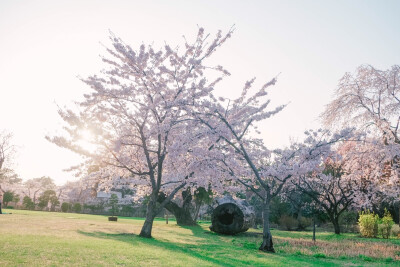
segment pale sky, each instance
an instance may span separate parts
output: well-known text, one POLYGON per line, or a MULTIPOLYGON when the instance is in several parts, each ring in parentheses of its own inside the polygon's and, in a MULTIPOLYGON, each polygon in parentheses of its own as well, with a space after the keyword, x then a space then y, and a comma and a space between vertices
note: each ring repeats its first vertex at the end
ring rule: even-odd
POLYGON ((210 63, 222 65, 233 75, 218 87, 220 94, 235 96, 239 94, 245 81, 255 76, 259 84, 269 80, 280 73, 277 85, 270 91, 273 106, 291 102, 286 109, 261 125, 262 136, 269 147, 273 148, 289 144, 290 139, 301 139, 305 129, 320 127, 319 115, 332 98, 339 79, 348 71, 353 72, 357 66, 367 63, 381 69, 387 69, 396 64, 400 64, 400 1, 249 1, 204 1, 98 1, 36 1, 0 0, 0 128, 14 133, 14 142, 17 146, 18 153, 15 158, 15 171, 24 179, 50 175, 58 185, 75 178, 62 170, 79 163, 80 158, 72 152, 60 148, 45 140, 45 134, 55 135, 61 130, 62 122, 57 113, 57 106, 70 106, 89 89, 77 77, 98 73, 103 65, 98 55, 105 54, 102 44, 108 45, 108 33, 109 29, 133 47, 151 43, 157 48, 167 42, 172 45, 182 44, 182 36, 194 37, 199 25, 213 34, 219 29, 226 31, 234 24, 236 29, 233 36, 215 55, 210 63))

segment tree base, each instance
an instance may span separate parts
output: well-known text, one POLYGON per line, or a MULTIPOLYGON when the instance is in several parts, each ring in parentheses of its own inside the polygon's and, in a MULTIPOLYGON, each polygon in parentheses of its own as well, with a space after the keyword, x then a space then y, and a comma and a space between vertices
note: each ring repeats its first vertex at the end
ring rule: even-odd
POLYGON ((139 237, 146 238, 152 238, 151 234, 149 234, 141 232, 139 235, 139 237))
POLYGON ((273 245, 272 238, 270 235, 269 238, 268 238, 264 236, 263 238, 263 242, 259 248, 260 251, 271 253, 275 253, 275 252, 273 245))
POLYGON ((261 251, 271 253, 275 253, 275 251, 273 247, 269 247, 261 245, 259 249, 261 251))

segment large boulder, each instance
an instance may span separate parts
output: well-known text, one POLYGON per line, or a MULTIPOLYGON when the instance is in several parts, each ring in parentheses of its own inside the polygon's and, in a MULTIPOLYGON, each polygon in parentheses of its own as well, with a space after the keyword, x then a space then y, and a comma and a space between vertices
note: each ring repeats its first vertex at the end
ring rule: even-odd
POLYGON ((255 215, 254 209, 244 200, 236 200, 228 196, 217 200, 217 205, 214 210, 211 218, 212 224, 209 229, 214 232, 229 235, 233 235, 239 233, 244 232, 254 225, 255 215))

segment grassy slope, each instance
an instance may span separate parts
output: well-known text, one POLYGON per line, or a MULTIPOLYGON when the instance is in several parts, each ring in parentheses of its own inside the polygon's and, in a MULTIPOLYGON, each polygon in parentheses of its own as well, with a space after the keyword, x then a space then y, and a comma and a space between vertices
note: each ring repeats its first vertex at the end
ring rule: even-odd
MULTIPOLYGON (((156 221, 153 230, 153 239, 144 239, 137 236, 143 223, 143 219, 119 218, 119 222, 108 222, 106 217, 92 215, 39 212, 29 211, 5 210, 14 214, 0 215, 0 266, 97 266, 101 265, 112 266, 120 265, 131 266, 137 265, 144 266, 325 266, 352 265, 361 266, 385 264, 383 260, 366 261, 361 257, 319 257, 320 253, 308 256, 306 251, 301 250, 303 243, 299 242, 300 250, 294 246, 288 245, 290 240, 309 240, 309 233, 291 233, 280 231, 274 231, 277 254, 268 254, 257 251, 257 247, 261 240, 259 233, 255 230, 235 236, 220 236, 208 231, 208 223, 197 227, 179 227, 173 222, 167 225, 162 221, 156 221)), ((333 235, 329 234, 320 234, 323 242, 331 242, 333 235)), ((349 238, 353 241, 354 236, 343 236, 342 239, 349 238)), ((394 240, 394 246, 400 245, 394 240)), ((397 261, 388 264, 396 265, 397 261)))

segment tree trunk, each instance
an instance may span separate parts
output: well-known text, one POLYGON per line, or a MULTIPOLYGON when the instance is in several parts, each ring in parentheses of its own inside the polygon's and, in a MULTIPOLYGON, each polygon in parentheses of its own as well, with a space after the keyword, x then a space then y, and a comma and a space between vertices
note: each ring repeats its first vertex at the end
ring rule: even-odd
POLYGON ((0 214, 2 214, 2 203, 0 198, 0 214))
POLYGON ((338 217, 334 217, 332 221, 334 228, 335 234, 339 234, 338 235, 340 234, 340 230, 339 219, 338 217))
POLYGON ((194 221, 197 222, 198 217, 199 213, 202 203, 202 201, 198 202, 200 203, 196 203, 196 207, 195 212, 194 221))
POLYGON ((314 242, 315 244, 316 240, 316 217, 314 212, 313 217, 313 235, 312 239, 314 242))
POLYGON ((263 240, 262 244, 259 249, 260 251, 275 253, 275 251, 273 247, 272 235, 270 231, 270 227, 269 216, 270 211, 269 204, 270 204, 268 199, 266 199, 263 204, 263 240))
MULTIPOLYGON (((175 216, 177 224, 180 226, 192 226, 196 225, 196 222, 194 221, 190 212, 190 205, 192 198, 190 191, 182 191, 183 203, 182 207, 180 207, 175 203, 173 201, 169 201, 165 206, 165 208, 175 216)), ((157 202, 162 203, 165 199, 166 197, 164 193, 160 193, 158 199, 157 197, 157 202)))
POLYGON ((151 235, 153 223, 154 219, 156 215, 156 204, 155 197, 152 195, 147 206, 146 218, 141 230, 139 236, 147 238, 151 238, 152 237, 151 235))

